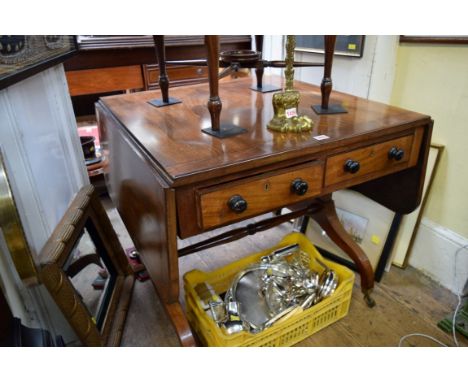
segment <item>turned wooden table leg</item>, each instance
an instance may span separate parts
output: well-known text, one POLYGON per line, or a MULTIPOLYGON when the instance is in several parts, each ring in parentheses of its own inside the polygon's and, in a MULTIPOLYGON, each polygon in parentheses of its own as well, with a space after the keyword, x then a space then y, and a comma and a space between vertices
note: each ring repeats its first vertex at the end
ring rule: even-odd
POLYGON ((207 48, 208 57, 207 58, 210 95, 207 106, 210 113, 212 130, 215 131, 220 131, 220 115, 222 108, 222 103, 219 94, 219 83, 218 79, 219 65, 219 36, 215 35, 205 35, 205 41, 207 48))
POLYGON ((334 203, 330 195, 319 199, 323 207, 310 215, 322 228, 333 241, 344 251, 348 254, 356 265, 360 274, 361 282, 361 287, 366 303, 371 307, 375 306, 375 301, 370 297, 374 284, 374 273, 369 260, 363 250, 354 242, 349 234, 345 230, 340 222, 336 212, 334 203))
POLYGON ((226 138, 246 132, 247 130, 233 124, 225 123, 221 124, 220 119, 222 104, 219 94, 219 35, 205 35, 205 41, 207 52, 208 75, 209 85, 209 91, 210 93, 207 105, 211 119, 211 127, 209 128, 202 129, 202 132, 218 138, 226 138))
POLYGON ((169 79, 167 75, 166 65, 165 50, 164 35, 154 35, 153 37, 158 64, 159 72, 159 85, 161 90, 162 96, 162 100, 158 99, 152 100, 148 102, 154 106, 159 107, 168 106, 174 104, 181 103, 179 99, 169 97, 169 79))
POLYGON ((333 61, 336 39, 337 35, 324 35, 324 48, 325 52, 324 65, 324 73, 321 84, 321 105, 313 105, 312 108, 317 114, 330 114, 347 113, 346 109, 342 106, 338 104, 329 105, 330 96, 332 89, 332 77, 331 77, 333 61))
POLYGON ((169 87, 169 80, 167 75, 165 59, 165 50, 164 35, 156 35, 152 37, 155 38, 154 39, 159 71, 159 85, 161 90, 163 102, 168 103, 169 101, 168 91, 169 87))
POLYGON ((336 35, 324 35, 324 42, 325 50, 324 75, 321 84, 321 93, 322 97, 321 106, 324 109, 328 109, 329 105, 329 100, 332 89, 332 85, 331 72, 332 68, 333 60, 334 49, 336 41, 336 35))
POLYGON ((264 35, 255 35, 255 39, 256 51, 261 53, 258 61, 255 66, 256 81, 256 85, 252 85, 251 89, 259 92, 264 93, 272 92, 281 90, 281 87, 269 84, 263 84, 263 77, 264 73, 265 63, 263 59, 263 47, 264 35))
MULTIPOLYGON (((258 62, 255 70, 257 82, 257 88, 260 89, 262 88, 262 83, 264 71, 264 66, 262 58, 262 54, 258 62)), ((263 44, 264 36, 262 35, 255 35, 256 49, 257 52, 263 53, 263 44)))

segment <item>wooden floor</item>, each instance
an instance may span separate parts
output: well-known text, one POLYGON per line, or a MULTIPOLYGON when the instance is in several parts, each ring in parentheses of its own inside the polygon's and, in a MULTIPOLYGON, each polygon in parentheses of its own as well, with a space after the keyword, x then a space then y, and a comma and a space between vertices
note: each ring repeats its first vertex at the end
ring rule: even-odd
MULTIPOLYGON (((457 300, 453 294, 410 267, 405 270, 393 267, 391 271, 385 274, 381 283, 376 284, 373 295, 378 305, 370 310, 363 301, 358 283, 359 279, 357 275, 349 314, 344 318, 301 342, 296 346, 397 346, 401 337, 408 334, 417 332, 432 336, 450 346, 454 345, 451 337, 436 327, 437 322, 448 314, 453 313, 457 300)), ((179 346, 176 336, 157 297, 150 280, 142 283, 137 280, 122 340, 122 346, 179 346)), ((292 226, 289 222, 263 233, 257 234, 227 245, 184 257, 180 259, 180 275, 195 268, 205 271, 213 270, 244 256, 271 247, 285 234, 291 232, 292 226)), ((439 346, 426 338, 413 337, 406 340, 403 346, 439 346)), ((468 345, 467 341, 458 335, 460 345, 468 345)), ((200 238, 195 238, 190 241, 181 242, 181 246, 191 243, 200 238)))

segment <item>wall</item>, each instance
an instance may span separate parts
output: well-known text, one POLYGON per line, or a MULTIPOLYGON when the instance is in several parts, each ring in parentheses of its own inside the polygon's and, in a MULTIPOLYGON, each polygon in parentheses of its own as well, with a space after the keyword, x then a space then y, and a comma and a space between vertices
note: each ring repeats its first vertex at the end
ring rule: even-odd
MULTIPOLYGON (((398 43, 398 36, 365 36, 363 57, 361 58, 342 56, 334 56, 332 72, 333 89, 381 102, 389 102, 392 89, 395 70, 395 62, 398 43)), ((296 70, 296 79, 318 85, 320 85, 323 75, 323 68, 301 68, 296 70)), ((306 52, 297 52, 295 59, 299 61, 319 62, 323 61, 323 54, 319 54, 306 52)))
POLYGON ((425 216, 439 225, 446 227, 464 237, 468 237, 468 168, 467 161, 468 127, 468 46, 451 46, 402 44, 398 50, 397 73, 391 103, 395 105, 407 108, 430 115, 434 120, 433 141, 446 146, 425 211, 425 216))
POLYGON ((468 250, 461 250, 457 260, 454 252, 468 244, 468 167, 466 163, 468 138, 468 45, 401 44, 398 50, 397 69, 393 93, 391 99, 392 104, 430 115, 434 119, 433 142, 446 145, 439 166, 416 239, 409 263, 422 270, 452 291, 459 292, 468 276, 468 250))
MULTIPOLYGON (((333 89, 381 102, 389 102, 391 95, 394 80, 396 55, 398 46, 398 36, 365 36, 364 51, 362 58, 342 56, 335 56, 332 69, 333 89)), ((268 60, 276 60, 283 59, 285 54, 284 48, 285 36, 277 35, 266 35, 264 41, 264 58, 268 60)), ((295 68, 295 79, 313 84, 320 85, 323 75, 323 68, 295 68)), ((323 62, 324 55, 310 52, 296 52, 295 57, 296 61, 317 62, 323 62)), ((283 70, 277 69, 267 69, 265 73, 281 75, 283 70)))
MULTIPOLYGON (((264 35, 263 54, 263 59, 268 60, 280 60, 284 59, 285 55, 285 51, 284 47, 285 41, 285 35, 264 35)), ((282 75, 284 69, 272 68, 265 68, 265 75, 282 75)), ((253 34, 252 36, 253 41, 255 41, 253 34)))
POLYGON ((419 227, 410 258, 410 265, 420 270, 454 293, 460 293, 463 289, 468 277, 468 240, 452 231, 435 223, 427 218, 423 218, 419 227))

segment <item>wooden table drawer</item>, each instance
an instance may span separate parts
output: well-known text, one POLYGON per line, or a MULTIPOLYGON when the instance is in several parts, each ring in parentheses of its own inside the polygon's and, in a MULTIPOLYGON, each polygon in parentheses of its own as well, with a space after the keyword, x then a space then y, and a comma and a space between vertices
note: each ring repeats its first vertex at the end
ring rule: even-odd
POLYGON ((205 229, 221 225, 264 213, 320 194, 323 180, 323 161, 316 161, 305 165, 297 166, 285 170, 264 174, 239 181, 231 182, 197 191, 198 215, 200 228, 205 229), (234 212, 234 206, 228 205, 234 198, 242 201, 235 206, 243 206, 242 200, 246 203, 244 211, 234 212), (296 193, 293 189, 294 181, 298 189, 296 193), (306 190, 302 188, 305 184, 300 181, 307 183, 306 190))
MULTIPOLYGON (((171 86, 178 86, 201 82, 208 77, 208 67, 182 66, 169 66, 167 69, 167 74, 169 78, 171 86)), ((147 89, 154 89, 159 88, 159 70, 157 65, 144 65, 144 76, 146 83, 147 89)))
POLYGON ((407 165, 411 154, 413 143, 413 135, 410 135, 340 154, 332 156, 327 159, 325 182, 325 186, 340 183, 381 171, 387 171, 393 168, 401 170, 402 166, 407 165), (391 149, 402 150, 402 156, 398 159, 398 151, 393 151, 394 155, 390 154, 391 149))

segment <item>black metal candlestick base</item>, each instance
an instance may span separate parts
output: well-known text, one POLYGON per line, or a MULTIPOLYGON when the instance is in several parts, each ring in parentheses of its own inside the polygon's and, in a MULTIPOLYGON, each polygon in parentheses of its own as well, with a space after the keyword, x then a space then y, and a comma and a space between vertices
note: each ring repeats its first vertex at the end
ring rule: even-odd
POLYGON ((202 129, 203 134, 204 133, 221 139, 230 137, 241 134, 247 132, 247 130, 236 125, 230 124, 221 124, 220 129, 221 130, 213 130, 211 127, 209 128, 202 129))
POLYGON ((266 84, 261 87, 254 86, 250 87, 250 89, 258 92, 265 93, 279 91, 283 90, 281 89, 283 88, 274 85, 270 85, 266 84))
POLYGON ((182 103, 182 101, 178 99, 170 97, 168 98, 168 102, 165 102, 161 99, 155 99, 147 102, 150 104, 156 107, 160 107, 169 106, 175 104, 182 103))
POLYGON ((324 108, 323 109, 321 105, 315 105, 311 106, 315 113, 320 115, 321 114, 334 114, 347 113, 348 111, 342 106, 338 104, 332 104, 327 107, 329 108, 324 108))

